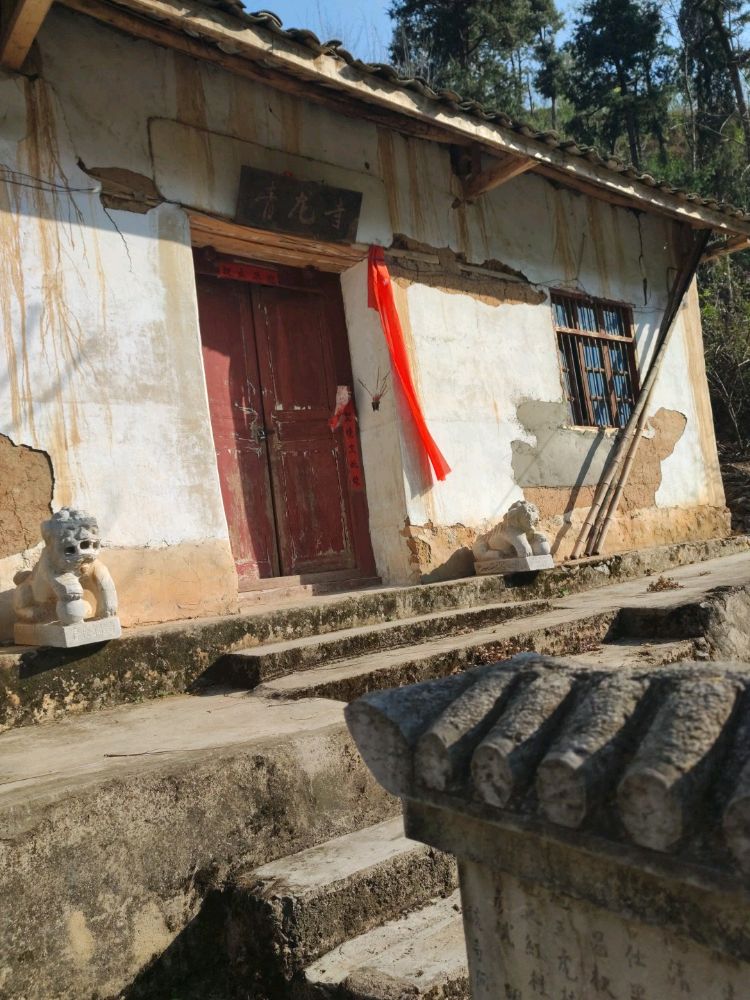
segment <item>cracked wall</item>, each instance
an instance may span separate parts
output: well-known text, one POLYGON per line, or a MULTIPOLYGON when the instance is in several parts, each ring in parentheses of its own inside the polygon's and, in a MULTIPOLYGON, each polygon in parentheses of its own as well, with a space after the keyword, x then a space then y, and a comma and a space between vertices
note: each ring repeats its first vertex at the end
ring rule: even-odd
MULTIPOLYGON (((236 604, 236 581, 216 475, 202 372, 189 231, 183 212, 164 204, 141 215, 101 203, 98 180, 81 169, 80 133, 70 134, 71 99, 61 100, 56 82, 50 79, 43 45, 44 76, 33 79, 0 75, 0 240, 4 249, 0 259, 0 434, 5 436, 1 450, 15 476, 23 475, 5 441, 22 443, 33 454, 46 454, 54 469, 54 482, 37 464, 33 481, 15 484, 0 468, 0 493, 8 488, 2 503, 3 550, 0 554, 0 641, 12 634, 10 606, 14 574, 34 561, 40 522, 50 509, 69 504, 91 510, 100 520, 108 549, 103 557, 115 576, 125 624, 225 611, 236 604), (15 503, 30 492, 34 499, 17 522, 15 503)), ((111 162, 126 154, 110 133, 99 131, 100 154, 90 162, 111 162)), ((109 53, 91 50, 77 70, 84 73, 109 53)), ((123 184, 127 174, 106 178, 123 184)))

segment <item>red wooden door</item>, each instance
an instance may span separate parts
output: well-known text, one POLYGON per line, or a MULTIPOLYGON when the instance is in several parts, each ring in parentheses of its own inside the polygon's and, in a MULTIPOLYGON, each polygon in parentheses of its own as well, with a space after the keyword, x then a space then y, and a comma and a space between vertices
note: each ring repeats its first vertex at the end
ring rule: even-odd
POLYGON ((254 287, 252 295, 265 420, 267 431, 281 571, 284 575, 353 568, 356 564, 342 433, 333 433, 328 423, 335 406, 337 380, 331 315, 326 298, 326 282, 319 288, 254 287))
POLYGON ((227 518, 230 541, 241 585, 259 578, 277 575, 279 570, 270 485, 267 445, 257 434, 263 425, 260 385, 248 286, 199 274, 197 281, 199 314, 211 420, 223 501, 227 518))
POLYGON ((262 577, 357 569, 366 574, 374 572, 364 493, 349 494, 342 429, 332 432, 328 423, 335 406, 337 385, 352 385, 346 331, 338 281, 334 276, 283 269, 284 286, 265 286, 198 275, 198 297, 205 370, 219 474, 232 547, 242 586, 262 577))

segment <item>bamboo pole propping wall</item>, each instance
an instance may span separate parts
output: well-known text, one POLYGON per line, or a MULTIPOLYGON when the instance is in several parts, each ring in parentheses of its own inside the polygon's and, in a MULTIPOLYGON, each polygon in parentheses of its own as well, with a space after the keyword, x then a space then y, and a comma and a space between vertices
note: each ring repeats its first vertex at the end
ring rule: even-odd
POLYGON ((656 350, 637 402, 609 457, 581 533, 571 554, 572 559, 580 558, 585 549, 587 555, 600 553, 630 475, 647 417, 648 405, 674 329, 677 314, 696 272, 711 235, 711 230, 699 230, 693 237, 693 241, 671 290, 660 325, 656 350))

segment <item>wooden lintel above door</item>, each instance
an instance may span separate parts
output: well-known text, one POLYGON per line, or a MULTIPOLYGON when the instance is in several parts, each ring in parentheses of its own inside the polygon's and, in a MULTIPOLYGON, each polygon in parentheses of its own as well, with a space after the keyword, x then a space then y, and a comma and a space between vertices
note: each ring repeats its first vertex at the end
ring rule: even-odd
POLYGON ((368 246, 361 244, 346 244, 330 243, 242 226, 230 221, 196 212, 189 211, 192 245, 197 248, 212 247, 221 253, 240 256, 295 267, 313 266, 322 271, 339 273, 355 265, 367 256, 368 246))

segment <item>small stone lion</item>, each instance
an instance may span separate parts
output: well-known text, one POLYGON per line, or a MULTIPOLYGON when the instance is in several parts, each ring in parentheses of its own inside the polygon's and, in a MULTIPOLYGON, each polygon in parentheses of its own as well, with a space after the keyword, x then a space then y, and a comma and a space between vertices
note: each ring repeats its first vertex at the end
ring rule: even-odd
POLYGON ((486 534, 479 537, 473 547, 474 561, 481 562, 506 558, 526 558, 532 556, 550 555, 551 550, 549 541, 541 531, 536 530, 540 517, 538 508, 532 503, 524 500, 519 500, 512 504, 504 516, 502 522, 486 534))
POLYGON ((97 519, 83 512, 66 507, 61 509, 40 526, 45 548, 33 570, 19 571, 14 578, 16 589, 13 596, 13 605, 18 621, 36 623, 57 621, 64 625, 77 624, 93 616, 94 610, 84 596, 84 591, 88 591, 96 597, 98 618, 117 615, 117 597, 114 583, 108 569, 98 560, 101 544, 97 519))

